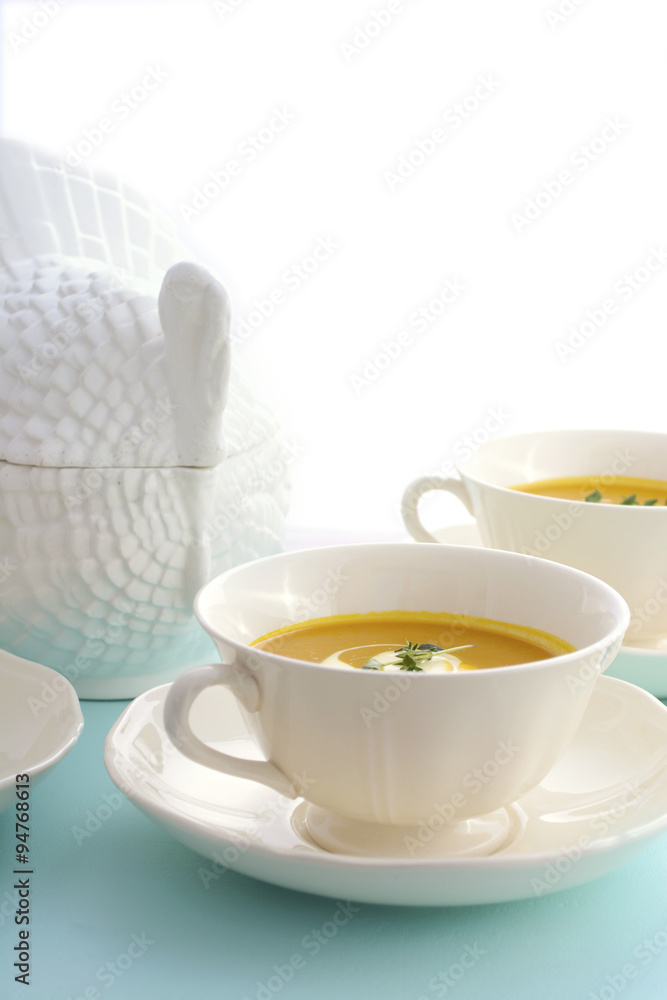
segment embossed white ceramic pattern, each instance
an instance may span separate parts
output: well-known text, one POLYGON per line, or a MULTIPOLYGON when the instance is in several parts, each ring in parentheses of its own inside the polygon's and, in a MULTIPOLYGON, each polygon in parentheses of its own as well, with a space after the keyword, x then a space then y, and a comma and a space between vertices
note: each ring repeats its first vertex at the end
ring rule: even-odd
MULTIPOLYGON (((655 649, 634 647, 623 644, 619 650, 615 658, 605 672, 605 676, 617 678, 635 684, 660 699, 667 699, 667 649, 664 645, 655 649)), ((447 544, 474 546, 478 547, 482 545, 481 535, 475 522, 443 526, 432 531, 438 541, 447 544)))
POLYGON ((16 774, 29 773, 31 789, 60 760, 72 749, 83 728, 83 720, 77 696, 71 684, 58 673, 39 664, 30 662, 0 650, 0 812, 16 802, 16 774))
POLYGON ((165 714, 166 728, 178 748, 201 764, 265 783, 285 794, 304 794, 309 802, 339 816, 366 824, 407 825, 443 807, 447 826, 484 815, 514 800, 537 784, 563 752, 576 729, 600 672, 612 661, 627 626, 628 610, 621 597, 604 583, 574 569, 540 559, 487 549, 401 543, 339 546, 286 553, 234 568, 206 585, 195 599, 195 614, 216 643, 222 663, 192 668, 170 688, 165 714), (318 601, 317 616, 394 610, 461 614, 537 628, 572 642, 576 651, 536 662, 494 669, 448 673, 395 674, 304 662, 247 645, 273 629, 313 617, 314 595, 318 601), (214 752, 195 737, 188 722, 191 704, 203 688, 219 684, 230 687, 242 705, 251 731, 270 762, 247 761, 214 752), (482 768, 485 780, 474 785, 473 775, 482 768))
MULTIPOLYGON (((258 783, 233 777, 195 763, 178 753, 164 730, 163 711, 168 685, 139 696, 122 714, 107 736, 104 761, 115 784, 145 813, 180 842, 203 855, 197 874, 211 892, 226 892, 226 879, 235 871, 294 890, 368 903, 427 906, 493 903, 543 895, 576 886, 611 872, 639 854, 667 828, 667 710, 650 695, 620 681, 599 678, 579 727, 563 757, 535 789, 514 804, 512 833, 491 857, 453 858, 426 857, 417 850, 413 857, 378 858, 328 853, 310 841, 303 825, 304 802, 287 799, 258 783)), ((232 754, 260 756, 230 692, 211 687, 195 703, 191 717, 195 730, 208 745, 232 754)))
POLYGON ((460 477, 423 476, 409 484, 402 499, 403 517, 409 532, 418 541, 435 541, 434 535, 423 526, 418 513, 419 497, 432 490, 444 490, 455 494, 477 521, 485 546, 532 554, 579 568, 606 581, 626 599, 633 613, 625 644, 651 647, 667 637, 667 507, 626 506, 588 503, 527 494, 507 488, 514 485, 567 476, 593 475, 624 476, 661 480, 667 476, 667 434, 621 430, 567 430, 538 432, 489 440, 457 467, 460 477))
POLYGON ((83 697, 129 697, 211 655, 212 645, 196 626, 190 605, 201 584, 231 565, 282 549, 287 471, 296 454, 281 443, 275 420, 263 403, 254 398, 236 365, 230 367, 229 302, 223 286, 199 264, 182 261, 192 255, 169 222, 149 202, 112 177, 56 169, 51 158, 18 142, 0 141, 0 445, 0 641, 6 649, 64 672, 83 697))

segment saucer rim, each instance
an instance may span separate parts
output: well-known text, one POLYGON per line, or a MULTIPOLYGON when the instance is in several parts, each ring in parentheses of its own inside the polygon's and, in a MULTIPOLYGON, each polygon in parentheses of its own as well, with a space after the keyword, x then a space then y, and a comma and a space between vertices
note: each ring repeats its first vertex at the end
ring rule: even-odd
MULTIPOLYGON (((512 855, 497 854, 480 858, 376 858, 365 856, 335 854, 325 851, 317 845, 307 845, 313 852, 296 855, 293 849, 267 846, 260 841, 253 841, 247 851, 270 860, 277 859, 301 868, 305 865, 330 868, 369 869, 374 871, 403 872, 438 870, 477 871, 481 868, 503 870, 547 863, 562 855, 563 847, 538 853, 523 853, 512 855)), ((109 775, 121 792, 139 807, 147 815, 165 820, 170 825, 200 836, 205 825, 208 837, 213 836, 223 846, 237 846, 238 842, 230 833, 221 836, 203 821, 179 814, 151 798, 142 795, 135 784, 128 786, 115 763, 115 756, 122 756, 115 746, 114 739, 129 714, 136 712, 144 701, 152 695, 158 706, 163 705, 169 683, 155 687, 138 697, 126 707, 108 732, 104 746, 104 762, 109 775)), ((638 830, 632 830, 596 841, 586 847, 585 854, 590 857, 620 850, 639 841, 649 841, 667 829, 667 807, 662 816, 638 830)), ((657 698, 645 690, 627 681, 601 675, 590 699, 595 697, 597 686, 625 688, 630 696, 644 702, 667 723, 667 707, 657 698)), ((286 816, 304 800, 298 797, 286 808, 286 816)), ((169 738, 162 728, 163 737, 169 738)), ((521 798, 515 802, 521 804, 521 798)))
MULTIPOLYGON (((84 720, 78 696, 72 684, 60 673, 42 664, 19 657, 6 650, 0 650, 0 679, 25 692, 26 700, 30 695, 30 690, 34 682, 51 683, 56 693, 55 701, 62 700, 63 721, 50 742, 51 750, 40 753, 33 763, 14 763, 13 769, 5 774, 0 773, 0 796, 15 783, 16 775, 22 773, 29 773, 31 778, 40 777, 63 758, 75 746, 84 727, 84 720), (58 688, 54 688, 57 681, 58 688)), ((6 717, 0 708, 0 726, 6 717)), ((44 716, 45 722, 52 717, 44 716)))
POLYGON ((624 654, 650 659, 664 659, 667 664, 667 649, 654 649, 643 647, 636 647, 628 645, 622 645, 617 655, 624 654))

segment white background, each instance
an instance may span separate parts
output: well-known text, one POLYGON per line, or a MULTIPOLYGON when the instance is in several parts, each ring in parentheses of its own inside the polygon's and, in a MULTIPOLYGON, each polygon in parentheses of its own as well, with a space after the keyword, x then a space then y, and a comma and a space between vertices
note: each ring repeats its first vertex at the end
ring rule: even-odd
MULTIPOLYGON (((305 449, 295 466, 291 524, 368 532, 400 531, 398 504, 404 485, 417 474, 441 470, 466 449, 465 435, 482 440, 492 410, 504 412, 502 432, 576 425, 667 429, 664 356, 666 263, 639 274, 637 291, 614 284, 642 266, 653 247, 666 247, 665 54, 662 8, 653 0, 550 0, 411 0, 362 3, 343 0, 231 0, 227 3, 48 3, 48 18, 32 3, 4 3, 2 132, 47 147, 60 159, 106 116, 114 128, 82 163, 118 171, 181 222, 187 240, 221 277, 232 295, 236 322, 278 288, 285 299, 237 349, 254 372, 258 391, 272 396, 287 430, 305 449), (243 164, 240 173, 189 222, 182 217, 196 190, 232 158, 243 164), (283 273, 310 253, 321 236, 340 245, 298 289, 288 288, 283 273), (467 289, 421 333, 408 318, 438 294, 449 278, 467 289), (566 358, 555 349, 608 298, 615 312, 566 358), (239 147, 270 122, 275 108, 295 117, 251 162, 239 147), (390 180, 389 173, 437 127, 444 138, 405 181, 390 180), (129 113, 113 111, 151 67, 168 77, 129 113), (367 365, 406 329, 413 340, 376 378, 367 365), (543 192, 563 169, 573 181, 553 198, 543 192), (481 102, 472 96, 481 79, 490 80, 493 93, 481 102), (533 222, 522 222, 528 200, 542 193, 533 222), (617 122, 614 141, 599 140, 607 119, 617 122), (454 108, 468 99, 465 122, 454 108)), ((460 512, 443 501, 430 519, 456 518, 460 512)))

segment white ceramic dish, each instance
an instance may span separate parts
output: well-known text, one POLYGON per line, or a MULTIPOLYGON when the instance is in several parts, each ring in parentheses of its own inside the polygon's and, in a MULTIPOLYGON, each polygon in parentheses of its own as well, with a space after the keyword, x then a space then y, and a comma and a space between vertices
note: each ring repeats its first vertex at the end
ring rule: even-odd
MULTIPOLYGON (((640 648, 627 645, 622 645, 614 660, 605 672, 605 676, 621 679, 637 685, 660 699, 667 699, 667 649, 640 648)), ((439 542, 450 544, 482 546, 482 542, 478 527, 474 521, 435 529, 433 533, 439 542)))
MULTIPOLYGON (((512 806, 513 824, 507 843, 492 856, 472 858, 371 858, 329 853, 309 842, 303 823, 304 800, 291 801, 260 784, 217 772, 181 756, 165 734, 162 711, 169 685, 160 686, 134 700, 113 726, 106 739, 105 764, 116 785, 142 810, 184 844, 208 858, 198 870, 204 886, 213 888, 229 869, 291 889, 367 903, 440 906, 490 903, 536 896, 568 888, 606 874, 638 854, 667 827, 667 708, 633 685, 604 677, 599 678, 582 722, 569 749, 540 785, 512 806)), ((222 688, 207 688, 194 704, 191 719, 193 728, 206 743, 237 755, 260 757, 231 694, 222 688)))
POLYGON ((71 684, 63 677, 51 669, 0 650, 0 812, 15 802, 15 780, 17 774, 30 773, 31 787, 73 747, 83 728, 83 718, 77 696, 71 684))

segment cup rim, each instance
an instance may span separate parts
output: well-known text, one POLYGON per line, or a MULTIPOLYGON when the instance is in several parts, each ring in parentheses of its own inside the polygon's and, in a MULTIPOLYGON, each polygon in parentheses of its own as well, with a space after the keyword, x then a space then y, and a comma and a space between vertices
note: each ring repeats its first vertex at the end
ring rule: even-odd
MULTIPOLYGON (((481 549, 476 547, 435 542, 376 542, 342 544, 317 548, 290 550, 232 567, 210 580, 199 589, 193 603, 193 610, 199 624, 212 639, 220 639, 234 650, 235 656, 250 651, 277 663, 301 669, 310 669, 314 666, 329 672, 356 674, 376 681, 381 676, 388 684, 401 672, 394 672, 353 670, 349 667, 309 662, 262 650, 231 638, 206 621, 201 606, 205 593, 221 581, 247 567, 313 552, 332 553, 344 550, 358 550, 380 548, 399 548, 403 550, 411 546, 444 552, 455 550, 484 553, 483 558, 499 559, 508 558, 512 561, 520 559, 547 565, 556 573, 564 573, 592 581, 612 598, 614 612, 620 619, 607 635, 593 643, 568 653, 557 654, 549 658, 496 668, 504 672, 525 672, 551 666, 556 662, 567 665, 583 657, 588 657, 622 639, 631 622, 631 613, 627 603, 616 590, 599 578, 568 565, 526 554, 496 549, 481 549)), ((462 683, 461 678, 487 677, 488 669, 448 673, 414 672, 420 676, 438 684, 441 677, 449 678, 448 683, 462 683)), ((476 683, 468 680, 463 683, 476 683)))
MULTIPOLYGON (((477 477, 465 472, 457 467, 462 482, 469 482, 486 489, 496 491, 501 493, 529 497, 534 502, 564 505, 576 505, 591 509, 610 511, 614 511, 620 508, 624 509, 652 511, 661 510, 667 513, 667 505, 654 505, 646 506, 642 504, 632 505, 625 505, 618 503, 589 503, 585 500, 558 497, 532 493, 511 487, 502 486, 477 477)), ((602 516, 610 516, 608 513, 602 516)))
MULTIPOLYGON (((581 437, 588 435, 638 435, 649 438, 663 439, 667 445, 667 433, 649 430, 602 428, 551 428, 542 430, 522 432, 511 435, 502 435, 485 442, 474 452, 461 461, 452 463, 461 479, 492 490, 507 494, 531 496, 531 502, 556 503, 560 505, 575 504, 597 509, 614 510, 625 505, 619 504, 586 504, 586 500, 580 500, 533 494, 491 482, 466 471, 466 463, 470 462, 488 445, 510 441, 567 435, 574 435, 581 437)), ((644 505, 627 505, 629 510, 667 510, 667 505, 644 507, 644 505)))

